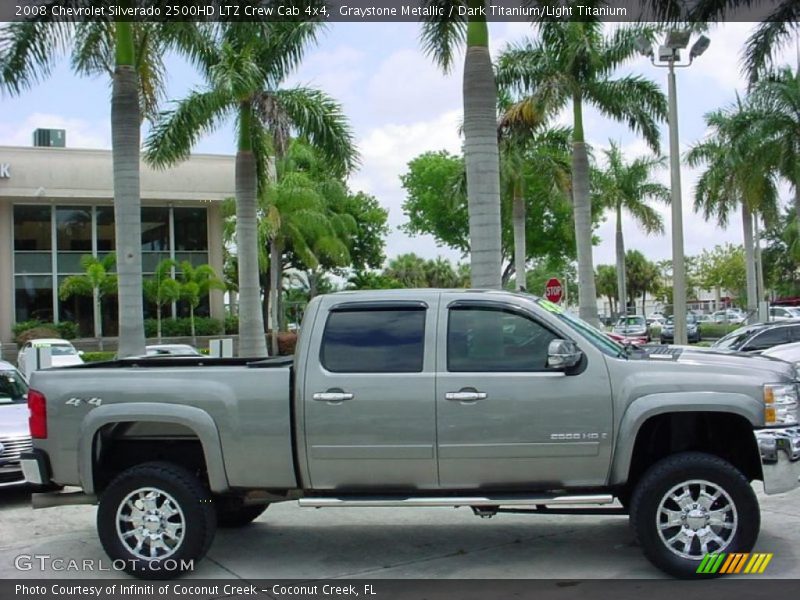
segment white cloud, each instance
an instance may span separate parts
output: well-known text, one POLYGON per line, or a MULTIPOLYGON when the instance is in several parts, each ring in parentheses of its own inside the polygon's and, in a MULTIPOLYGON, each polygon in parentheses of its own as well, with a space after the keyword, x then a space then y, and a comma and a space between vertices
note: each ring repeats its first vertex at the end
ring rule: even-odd
POLYGON ((93 148, 108 149, 111 145, 110 123, 103 121, 91 121, 75 118, 66 118, 55 114, 39 113, 33 113, 21 122, 10 123, 0 121, 0 145, 21 146, 32 146, 33 131, 38 128, 66 129, 66 146, 73 148, 93 148))

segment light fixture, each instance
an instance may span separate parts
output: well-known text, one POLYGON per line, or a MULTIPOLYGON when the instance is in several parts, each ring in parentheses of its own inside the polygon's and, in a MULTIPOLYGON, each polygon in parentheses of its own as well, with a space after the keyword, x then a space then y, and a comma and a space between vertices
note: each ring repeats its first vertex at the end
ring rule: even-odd
POLYGON ((690 58, 693 59, 703 54, 708 48, 710 44, 710 40, 706 35, 701 35, 693 45, 690 51, 690 58))
POLYGON ((652 44, 643 36, 638 36, 634 43, 635 47, 639 53, 646 57, 651 58, 653 57, 653 53, 652 44))
POLYGON ((675 50, 683 49, 687 47, 691 34, 691 30, 672 30, 667 33, 665 44, 668 48, 675 50))

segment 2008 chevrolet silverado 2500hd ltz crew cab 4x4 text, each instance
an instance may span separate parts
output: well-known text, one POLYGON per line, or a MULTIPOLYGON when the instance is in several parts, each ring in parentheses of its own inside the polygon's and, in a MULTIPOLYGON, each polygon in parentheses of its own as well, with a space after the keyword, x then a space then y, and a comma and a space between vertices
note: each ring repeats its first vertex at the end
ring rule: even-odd
POLYGON ((140 578, 175 575, 161 568, 165 561, 199 560, 211 545, 216 527, 247 524, 273 502, 296 500, 304 507, 367 507, 465 506, 484 516, 507 510, 583 510, 610 505, 616 497, 627 512, 644 553, 656 566, 677 577, 693 575, 706 552, 748 552, 756 542, 760 527, 759 506, 750 482, 760 479, 767 493, 781 493, 799 486, 798 379, 794 366, 779 360, 666 347, 640 350, 625 348, 553 304, 529 295, 490 291, 393 290, 338 293, 316 298, 307 306, 295 357, 270 359, 142 358, 35 372, 29 396, 34 451, 21 460, 29 482, 82 487, 78 497, 48 493, 35 500, 41 505, 98 502, 98 532, 106 552, 140 578))

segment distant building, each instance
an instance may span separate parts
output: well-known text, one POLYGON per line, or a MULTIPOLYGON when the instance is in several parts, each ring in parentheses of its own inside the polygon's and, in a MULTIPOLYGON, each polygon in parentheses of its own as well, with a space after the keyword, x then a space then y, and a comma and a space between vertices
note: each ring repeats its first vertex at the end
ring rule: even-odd
MULTIPOLYGON (((50 140, 50 146, 20 147, 0 147, 0 342, 11 342, 13 323, 33 319, 52 321, 68 320, 76 322, 82 335, 92 336, 94 307, 90 296, 59 300, 57 288, 66 276, 83 272, 79 263, 83 255, 103 256, 115 248, 112 164, 111 151, 57 147, 63 137, 39 135, 35 140, 50 140)), ((223 263, 221 201, 234 194, 234 160, 232 156, 194 155, 186 161, 168 170, 156 171, 143 164, 141 172, 142 224, 142 258, 145 277, 164 257, 190 261, 195 264, 209 263, 221 276, 223 263)), ((101 308, 104 335, 116 335, 117 325, 116 299, 108 297, 101 308)), ((215 290, 198 312, 220 319, 224 317, 223 293, 215 290)), ((187 309, 179 303, 166 311, 168 316, 184 314, 187 309)))

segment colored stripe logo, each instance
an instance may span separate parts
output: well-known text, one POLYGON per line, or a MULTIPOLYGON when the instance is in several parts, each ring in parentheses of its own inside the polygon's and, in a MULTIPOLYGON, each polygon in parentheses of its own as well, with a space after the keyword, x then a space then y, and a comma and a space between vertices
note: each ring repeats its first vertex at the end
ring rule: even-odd
POLYGON ((698 567, 695 573, 702 574, 761 574, 765 571, 773 556, 773 553, 714 553, 705 555, 698 567))

